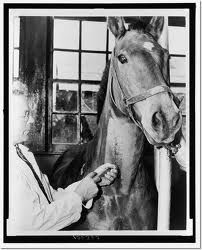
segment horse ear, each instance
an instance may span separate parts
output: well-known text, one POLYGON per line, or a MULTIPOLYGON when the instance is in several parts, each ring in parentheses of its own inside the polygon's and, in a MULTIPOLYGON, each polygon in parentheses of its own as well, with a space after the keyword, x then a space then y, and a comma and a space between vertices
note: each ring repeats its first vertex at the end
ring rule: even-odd
POLYGON ((154 18, 153 16, 150 22, 146 28, 147 31, 158 41, 158 40, 160 37, 163 30, 164 24, 164 17, 160 17, 156 16, 154 18))
POLYGON ((116 38, 124 34, 126 30, 125 28, 124 21, 122 17, 108 17, 107 19, 107 23, 109 28, 113 34, 116 38))

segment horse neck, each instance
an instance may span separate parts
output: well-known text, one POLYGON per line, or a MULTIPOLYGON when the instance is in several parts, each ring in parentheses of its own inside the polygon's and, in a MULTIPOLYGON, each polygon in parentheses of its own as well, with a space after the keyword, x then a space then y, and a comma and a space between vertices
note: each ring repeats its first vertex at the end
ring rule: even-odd
POLYGON ((92 165, 94 169, 100 165, 107 162, 112 163, 119 167, 121 176, 120 180, 119 187, 121 187, 121 192, 126 194, 129 192, 131 185, 135 178, 140 162, 143 149, 144 140, 144 136, 141 130, 124 114, 118 109, 115 103, 120 103, 121 94, 117 92, 113 103, 110 92, 110 82, 108 82, 108 87, 102 114, 99 121, 96 139, 97 140, 95 152, 96 156, 94 160, 92 165))

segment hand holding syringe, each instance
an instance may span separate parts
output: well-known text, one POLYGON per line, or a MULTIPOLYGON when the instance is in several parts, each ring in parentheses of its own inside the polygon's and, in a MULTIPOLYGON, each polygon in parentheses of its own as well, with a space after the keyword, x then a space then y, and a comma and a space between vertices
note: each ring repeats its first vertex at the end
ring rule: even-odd
POLYGON ((106 163, 102 165, 93 171, 93 172, 97 174, 96 177, 99 177, 101 179, 97 184, 102 187, 102 186, 106 186, 111 184, 115 179, 117 177, 118 171, 118 167, 115 166, 115 165, 108 163, 106 163))

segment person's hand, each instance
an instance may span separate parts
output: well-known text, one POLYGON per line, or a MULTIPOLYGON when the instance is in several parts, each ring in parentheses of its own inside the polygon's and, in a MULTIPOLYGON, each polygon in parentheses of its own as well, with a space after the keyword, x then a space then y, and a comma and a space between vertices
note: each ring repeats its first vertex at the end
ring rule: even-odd
POLYGON ((96 183, 100 181, 100 179, 95 172, 91 172, 82 180, 74 191, 75 192, 81 197, 82 201, 82 202, 86 202, 91 199, 95 197, 96 196, 98 192, 98 188, 96 184, 96 183))
POLYGON ((116 178, 118 174, 118 169, 115 165, 108 163, 106 163, 102 165, 93 171, 98 174, 96 175, 102 179, 98 182, 98 184, 100 187, 105 186, 107 186, 113 183, 116 178))

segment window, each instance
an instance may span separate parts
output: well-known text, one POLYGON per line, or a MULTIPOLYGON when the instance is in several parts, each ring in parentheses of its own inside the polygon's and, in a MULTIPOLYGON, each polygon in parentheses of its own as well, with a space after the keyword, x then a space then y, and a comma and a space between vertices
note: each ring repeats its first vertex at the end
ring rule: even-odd
POLYGON ((97 126, 96 122, 97 106, 96 95, 99 89, 99 85, 107 60, 108 62, 110 52, 109 49, 114 40, 112 36, 109 36, 105 18, 58 18, 53 18, 52 23, 53 30, 52 49, 52 70, 50 73, 51 78, 50 85, 50 93, 52 93, 52 99, 50 107, 51 111, 49 125, 51 130, 50 143, 50 151, 60 151, 65 149, 72 144, 84 143, 91 139, 95 132, 97 126))

